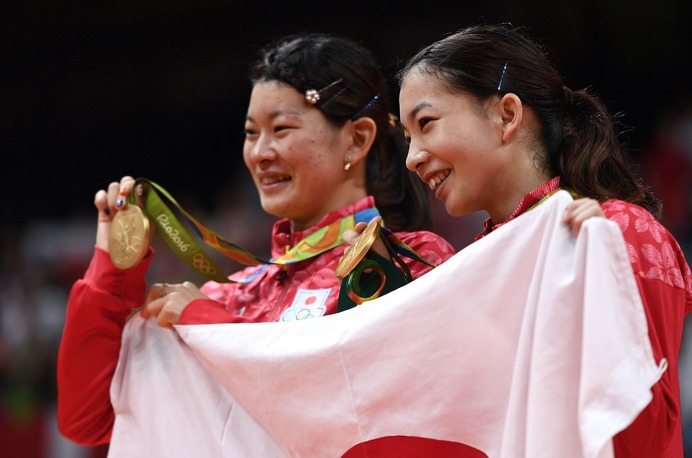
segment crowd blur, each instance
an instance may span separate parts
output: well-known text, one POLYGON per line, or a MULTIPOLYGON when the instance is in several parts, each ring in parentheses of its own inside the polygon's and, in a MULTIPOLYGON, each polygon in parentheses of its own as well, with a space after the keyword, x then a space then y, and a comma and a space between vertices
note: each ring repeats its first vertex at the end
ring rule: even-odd
MULTIPOLYGON (((94 458, 106 456, 107 447, 86 448, 74 444, 59 436, 55 421, 55 370, 57 349, 61 335, 67 298, 72 283, 84 272, 92 254, 95 217, 87 210, 83 215, 72 215, 62 220, 37 220, 20 229, 9 224, 0 226, 0 239, 2 251, 0 258, 0 446, 3 456, 18 458, 94 458)), ((638 154, 643 174, 664 204, 664 223, 682 244, 688 260, 692 260, 692 106, 688 101, 668 110, 661 118, 656 133, 638 154)), ((170 191, 187 212, 220 235, 262 257, 268 257, 269 246, 261 245, 268 240, 273 219, 261 210, 254 188, 250 182, 230 183, 218 193, 212 214, 195 204, 195 196, 175 196, 175 183, 168 183, 163 177, 149 177, 170 191)), ((485 215, 475 214, 462 218, 450 218, 440 203, 433 199, 435 230, 449 240, 458 250, 465 247, 480 229, 485 215)), ((686 458, 692 458, 692 321, 688 319, 680 363, 686 458)), ((149 280, 175 282, 189 279, 200 284, 205 280, 199 277, 155 237, 153 241, 157 256, 149 272, 149 280)), ((230 273, 240 267, 231 260, 220 261, 230 273)), ((96 190, 84 189, 87 196, 96 190)))

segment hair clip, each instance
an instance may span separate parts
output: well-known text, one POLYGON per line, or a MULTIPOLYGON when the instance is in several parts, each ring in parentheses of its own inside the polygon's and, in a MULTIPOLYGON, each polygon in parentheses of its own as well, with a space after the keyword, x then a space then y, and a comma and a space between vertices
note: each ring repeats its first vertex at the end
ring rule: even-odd
POLYGON ((378 99, 379 99, 380 95, 376 94, 366 105, 350 118, 353 120, 357 119, 371 108, 378 99))
POLYGON ((309 89, 305 91, 305 98, 308 103, 315 105, 320 99, 320 93, 328 89, 333 86, 342 82, 344 80, 341 78, 320 89, 319 91, 314 89, 309 89))
POLYGON ((497 89, 497 91, 502 91, 502 86, 504 79, 508 63, 505 63, 499 81, 497 89))

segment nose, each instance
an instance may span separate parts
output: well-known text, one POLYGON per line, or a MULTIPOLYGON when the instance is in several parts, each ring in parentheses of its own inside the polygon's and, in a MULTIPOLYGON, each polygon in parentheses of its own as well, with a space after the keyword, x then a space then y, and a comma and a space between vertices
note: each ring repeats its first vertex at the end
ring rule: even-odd
POLYGON ((429 158, 429 154, 423 150, 416 150, 412 147, 409 147, 409 149, 406 160, 406 166, 409 170, 413 172, 417 172, 420 166, 424 164, 429 158))
POLYGON ((246 158, 251 161, 257 163, 267 160, 271 160, 276 157, 276 153, 274 149, 271 145, 271 139, 265 135, 259 135, 253 140, 246 139, 244 146, 244 153, 246 158))

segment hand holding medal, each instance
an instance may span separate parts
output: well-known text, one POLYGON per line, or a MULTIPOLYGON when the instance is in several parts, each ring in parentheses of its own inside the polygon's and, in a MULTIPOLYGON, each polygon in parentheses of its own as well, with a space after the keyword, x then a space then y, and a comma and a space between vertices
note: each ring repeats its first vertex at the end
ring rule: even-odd
POLYGON ((410 247, 397 238, 391 231, 382 225, 381 217, 375 218, 353 239, 344 233, 344 240, 348 245, 335 271, 335 275, 342 280, 338 311, 344 311, 355 305, 359 305, 396 289, 412 280, 411 271, 401 257, 403 255, 434 267, 435 265, 421 257, 410 247))
POLYGON ((152 234, 151 226, 148 218, 136 201, 143 200, 143 188, 141 184, 136 184, 129 193, 127 186, 122 185, 119 190, 118 199, 115 204, 116 212, 111 222, 108 244, 110 258, 114 265, 121 269, 128 269, 137 265, 147 252, 152 234))
POLYGON ((366 227, 352 242, 351 246, 347 247, 335 270, 335 275, 342 280, 342 290, 339 301, 339 311, 350 308, 352 303, 357 305, 380 296, 386 283, 386 275, 378 262, 370 259, 363 259, 380 236, 380 218, 375 218, 368 223, 366 227), (377 285, 369 295, 364 296, 361 285, 361 276, 366 273, 376 273, 378 278, 377 285))
POLYGON ((371 220, 366 227, 355 239, 352 245, 346 248, 345 252, 335 270, 335 275, 342 280, 360 263, 377 239, 380 232, 380 225, 379 218, 371 220))

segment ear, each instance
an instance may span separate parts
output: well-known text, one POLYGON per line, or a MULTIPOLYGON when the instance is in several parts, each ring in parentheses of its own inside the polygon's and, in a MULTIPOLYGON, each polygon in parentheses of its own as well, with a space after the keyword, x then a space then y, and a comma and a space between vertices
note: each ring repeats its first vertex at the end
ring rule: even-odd
POLYGON ((502 138, 503 142, 507 142, 517 131, 523 120, 523 105, 520 98, 516 94, 508 93, 502 97, 497 105, 502 122, 502 138))
POLYGON ((351 144, 349 148, 349 158, 352 163, 357 163, 366 157, 375 139, 377 132, 377 127, 375 122, 372 118, 366 117, 362 117, 350 122, 351 126, 350 132, 351 138, 351 144))

